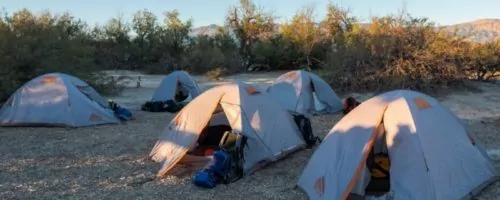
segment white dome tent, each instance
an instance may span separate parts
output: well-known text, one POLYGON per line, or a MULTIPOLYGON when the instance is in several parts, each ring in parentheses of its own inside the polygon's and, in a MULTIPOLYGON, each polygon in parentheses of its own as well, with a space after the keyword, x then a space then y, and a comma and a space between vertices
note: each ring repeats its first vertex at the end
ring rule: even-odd
POLYGON ((394 199, 427 199, 442 200, 468 198, 498 178, 490 159, 482 146, 472 133, 468 132, 459 118, 433 98, 421 93, 404 90, 397 90, 379 95, 364 102, 353 110, 334 126, 311 157, 298 182, 298 186, 304 190, 312 200, 327 199, 345 199, 352 194, 374 199, 381 198, 371 196, 370 191, 364 191, 371 179, 368 170, 365 166, 369 154, 382 146, 386 147, 390 162, 389 191, 384 191, 382 197, 390 197, 394 199))

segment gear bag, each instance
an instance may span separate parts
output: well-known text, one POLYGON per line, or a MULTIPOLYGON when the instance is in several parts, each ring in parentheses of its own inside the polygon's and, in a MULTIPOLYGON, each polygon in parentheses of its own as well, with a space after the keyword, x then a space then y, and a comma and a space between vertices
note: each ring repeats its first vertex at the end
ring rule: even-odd
POLYGON ((299 129, 302 134, 302 136, 307 145, 307 148, 312 148, 318 141, 320 144, 321 140, 321 139, 313 134, 313 132, 310 120, 306 117, 303 115, 293 115, 294 120, 299 129))
POLYGON ((168 100, 166 101, 149 101, 144 104, 141 106, 141 110, 151 112, 166 112, 175 113, 181 110, 184 106, 184 105, 180 103, 176 103, 176 102, 172 100, 168 100))
POLYGON ((231 165, 226 175, 222 178, 222 183, 227 184, 232 183, 240 179, 244 176, 244 150, 247 144, 247 137, 240 134, 235 133, 226 131, 224 135, 221 140, 220 145, 221 150, 229 154, 231 159, 230 165, 231 165))
POLYGON ((361 104, 361 103, 357 101, 354 97, 349 97, 345 99, 344 103, 343 114, 345 115, 347 114, 355 108, 361 104))

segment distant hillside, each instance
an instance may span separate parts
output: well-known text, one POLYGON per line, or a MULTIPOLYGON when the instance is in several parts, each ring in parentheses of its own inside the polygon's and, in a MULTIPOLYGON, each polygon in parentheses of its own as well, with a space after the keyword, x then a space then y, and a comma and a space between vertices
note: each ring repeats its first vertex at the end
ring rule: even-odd
MULTIPOLYGON (((460 36, 464 36, 468 38, 473 41, 482 42, 495 40, 496 39, 500 39, 500 19, 480 19, 475 21, 457 24, 445 26, 441 26, 440 28, 444 28, 451 32, 457 30, 457 32, 460 36)), ((190 35, 195 36, 200 34, 209 35, 213 35, 216 33, 218 25, 212 24, 211 25, 199 27, 192 29, 190 35)), ((362 24, 366 27, 370 24, 362 24)))
POLYGON ((221 26, 219 26, 215 24, 210 24, 212 25, 198 27, 191 30, 190 35, 192 36, 196 36, 201 34, 204 35, 214 35, 216 33, 217 29, 217 28, 221 26))
POLYGON ((495 40, 496 39, 500 39, 500 19, 481 19, 475 21, 464 23, 447 26, 443 26, 450 31, 454 31, 457 30, 457 33, 461 36, 465 36, 474 41, 482 42, 495 40))

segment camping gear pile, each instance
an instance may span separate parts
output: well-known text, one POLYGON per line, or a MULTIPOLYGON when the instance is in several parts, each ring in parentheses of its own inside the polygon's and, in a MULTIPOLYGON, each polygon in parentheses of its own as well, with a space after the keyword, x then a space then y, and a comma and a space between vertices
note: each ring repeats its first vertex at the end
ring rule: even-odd
POLYGON ((132 119, 132 113, 127 109, 123 107, 122 107, 112 100, 110 98, 108 101, 109 108, 114 111, 115 116, 119 119, 123 121, 127 121, 132 119))
POLYGON ((144 104, 141 106, 141 110, 151 112, 166 112, 175 113, 179 111, 183 108, 185 104, 181 103, 177 103, 176 101, 172 100, 167 100, 165 101, 149 101, 144 104))
POLYGON ((213 161, 206 168, 201 171, 197 172, 193 178, 193 183, 197 186, 207 188, 214 188, 218 183, 228 184, 233 182, 243 177, 243 158, 244 156, 243 151, 247 141, 247 137, 230 131, 226 131, 220 140, 220 144, 219 145, 220 149, 214 152, 213 157, 213 161))
MULTIPOLYGON (((458 199, 470 197, 489 184, 498 179, 495 169, 483 146, 456 115, 433 98, 421 93, 407 90, 397 90, 381 94, 361 103, 352 97, 346 98, 343 103, 330 86, 311 72, 298 70, 283 74, 265 91, 244 83, 235 83, 218 86, 201 93, 197 84, 186 72, 180 71, 173 72, 165 77, 151 99, 141 106, 142 110, 153 112, 168 112, 177 113, 162 132, 148 157, 152 160, 163 164, 156 176, 163 177, 175 167, 192 162, 209 162, 194 174, 192 181, 198 187, 213 188, 220 184, 232 183, 272 162, 276 162, 294 152, 318 145, 296 184, 312 199, 458 199), (342 110, 345 116, 334 126, 323 140, 314 135, 310 116, 314 114, 336 113, 342 110), (322 109, 315 108, 320 104, 322 109)), ((16 90, 0 110, 0 126, 63 126, 78 127, 116 123, 133 119, 133 113, 112 100, 107 101, 85 82, 68 74, 50 73, 35 78, 16 90)))

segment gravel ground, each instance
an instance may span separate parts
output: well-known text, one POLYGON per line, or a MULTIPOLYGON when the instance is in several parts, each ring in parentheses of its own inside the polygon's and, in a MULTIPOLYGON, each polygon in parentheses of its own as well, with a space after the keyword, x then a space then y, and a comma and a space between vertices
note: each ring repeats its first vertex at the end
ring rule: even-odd
MULTIPOLYGON (((149 113, 137 111, 135 120, 122 125, 108 125, 85 128, 0 128, 0 199, 250 199, 308 199, 305 194, 293 187, 312 153, 312 150, 303 150, 292 155, 230 185, 220 185, 211 190, 199 189, 191 184, 190 175, 182 177, 167 177, 161 180, 147 181, 159 170, 159 164, 142 161, 156 141, 158 134, 174 115, 166 113, 149 113)), ((500 97, 493 92, 473 93, 460 92, 442 99, 444 104, 450 107, 462 118, 466 120, 470 130, 475 133, 488 149, 500 149, 500 97), (485 116, 478 114, 484 112, 481 106, 487 106, 489 114, 485 116)), ((322 138, 340 118, 340 115, 314 116, 312 120, 314 132, 322 138)), ((476 199, 500 199, 500 182, 486 188, 476 199)), ((487 91, 500 91, 500 86, 488 85, 479 85, 487 91)), ((493 155, 495 167, 500 171, 500 156, 493 155)), ((247 75, 247 80, 260 78, 247 75)), ((262 77, 258 81, 267 82, 262 77)), ((138 92, 131 88, 129 92, 138 92)))

